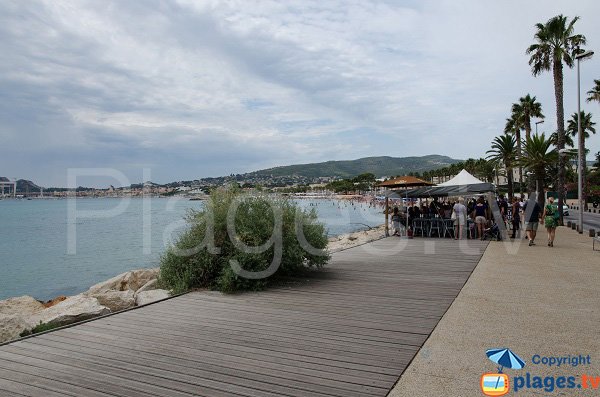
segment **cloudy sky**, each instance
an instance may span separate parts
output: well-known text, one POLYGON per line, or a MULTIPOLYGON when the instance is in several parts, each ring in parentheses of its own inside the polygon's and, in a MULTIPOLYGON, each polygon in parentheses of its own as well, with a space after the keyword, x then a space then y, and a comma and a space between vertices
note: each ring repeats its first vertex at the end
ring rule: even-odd
MULTIPOLYGON (((534 25, 559 13, 582 16, 575 29, 587 36, 589 49, 596 49, 599 55, 582 65, 582 87, 585 92, 600 75, 600 1, 580 1, 340 1, 249 1, 136 0, 126 1, 41 1, 1 0, 0 7, 0 175, 30 179, 45 186, 66 185, 68 168, 109 167, 118 170, 133 182, 142 181, 142 169, 150 169, 152 181, 164 182, 245 172, 277 165, 382 155, 397 156, 444 154, 455 158, 482 157, 494 136, 501 134, 512 103, 527 93, 538 96, 547 118, 540 130, 550 132, 556 128, 552 74, 532 77, 524 49, 533 41, 534 25)), ((565 69, 565 111, 568 116, 576 110, 576 71, 565 69)), ((587 142, 593 153, 600 150, 600 133, 587 142)), ((600 120, 600 105, 584 103, 584 107, 600 120)))

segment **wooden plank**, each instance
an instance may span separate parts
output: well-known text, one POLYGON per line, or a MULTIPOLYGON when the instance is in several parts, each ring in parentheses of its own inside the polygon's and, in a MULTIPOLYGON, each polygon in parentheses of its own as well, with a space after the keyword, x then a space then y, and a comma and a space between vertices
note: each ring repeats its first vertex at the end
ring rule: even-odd
POLYGON ((373 244, 336 253, 327 267, 303 277, 290 278, 267 291, 228 295, 211 292, 196 292, 152 305, 0 347, 0 396, 45 396, 68 395, 90 397, 117 396, 228 396, 353 397, 386 395, 457 295, 478 262, 487 243, 469 241, 469 248, 480 250, 474 255, 466 255, 458 249, 455 241, 418 239, 410 241, 386 239, 373 244))

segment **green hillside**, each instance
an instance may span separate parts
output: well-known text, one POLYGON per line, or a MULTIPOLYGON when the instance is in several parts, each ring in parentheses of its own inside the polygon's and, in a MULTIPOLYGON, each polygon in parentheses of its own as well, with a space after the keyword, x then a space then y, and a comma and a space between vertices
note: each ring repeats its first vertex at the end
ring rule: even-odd
POLYGON ((368 172, 372 173, 379 177, 397 175, 403 175, 413 172, 422 172, 447 166, 460 161, 446 156, 436 155, 428 155, 419 157, 398 157, 400 158, 386 156, 372 157, 368 157, 355 160, 339 161, 330 161, 318 163, 302 164, 276 167, 253 172, 248 175, 257 176, 291 176, 293 175, 311 178, 320 177, 330 177, 328 176, 347 178, 368 172))

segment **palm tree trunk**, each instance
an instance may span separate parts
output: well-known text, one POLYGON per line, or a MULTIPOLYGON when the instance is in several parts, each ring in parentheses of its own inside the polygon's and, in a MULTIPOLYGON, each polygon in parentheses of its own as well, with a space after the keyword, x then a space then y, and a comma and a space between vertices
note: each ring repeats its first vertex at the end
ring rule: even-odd
POLYGON ((544 183, 545 177, 544 172, 539 172, 541 173, 536 173, 536 183, 539 188, 538 194, 537 201, 541 208, 543 208, 545 203, 545 194, 544 183))
MULTIPOLYGON (((553 67, 553 72, 556 104, 557 126, 557 136, 558 140, 557 145, 557 149, 560 150, 564 148, 565 140, 564 115, 563 92, 563 70, 562 59, 554 60, 553 67)), ((565 180, 565 156, 559 156, 558 181, 557 192, 558 190, 558 205, 560 216, 559 224, 563 225, 563 215, 562 211, 565 198, 564 194, 565 180)))
POLYGON ((513 195, 514 197, 513 184, 513 172, 512 167, 506 167, 507 169, 507 175, 508 191, 508 195, 511 201, 510 201, 512 204, 513 195))
MULTIPOLYGON (((535 182, 533 178, 528 178, 527 181, 527 188, 528 194, 531 194, 534 190, 535 192, 535 182)), ((527 120, 524 125, 526 134, 526 140, 529 140, 531 136, 531 127, 530 122, 531 121, 527 120)))
MULTIPOLYGON (((517 141, 517 156, 519 160, 522 158, 522 150, 521 146, 522 146, 521 138, 520 134, 520 130, 516 130, 515 133, 517 141)), ((519 185, 520 195, 523 196, 523 169, 521 165, 519 165, 519 185)))

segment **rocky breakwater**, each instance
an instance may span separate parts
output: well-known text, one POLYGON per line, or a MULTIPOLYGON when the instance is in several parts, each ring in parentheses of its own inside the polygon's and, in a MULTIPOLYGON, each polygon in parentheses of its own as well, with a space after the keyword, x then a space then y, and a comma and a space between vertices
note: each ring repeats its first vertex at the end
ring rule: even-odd
POLYGON ((169 297, 169 291, 158 289, 157 280, 159 268, 132 270, 95 285, 88 290, 78 295, 58 298, 46 303, 41 302, 29 296, 18 297, 0 301, 0 343, 8 341, 33 332, 38 332, 126 309, 151 303, 169 297))

